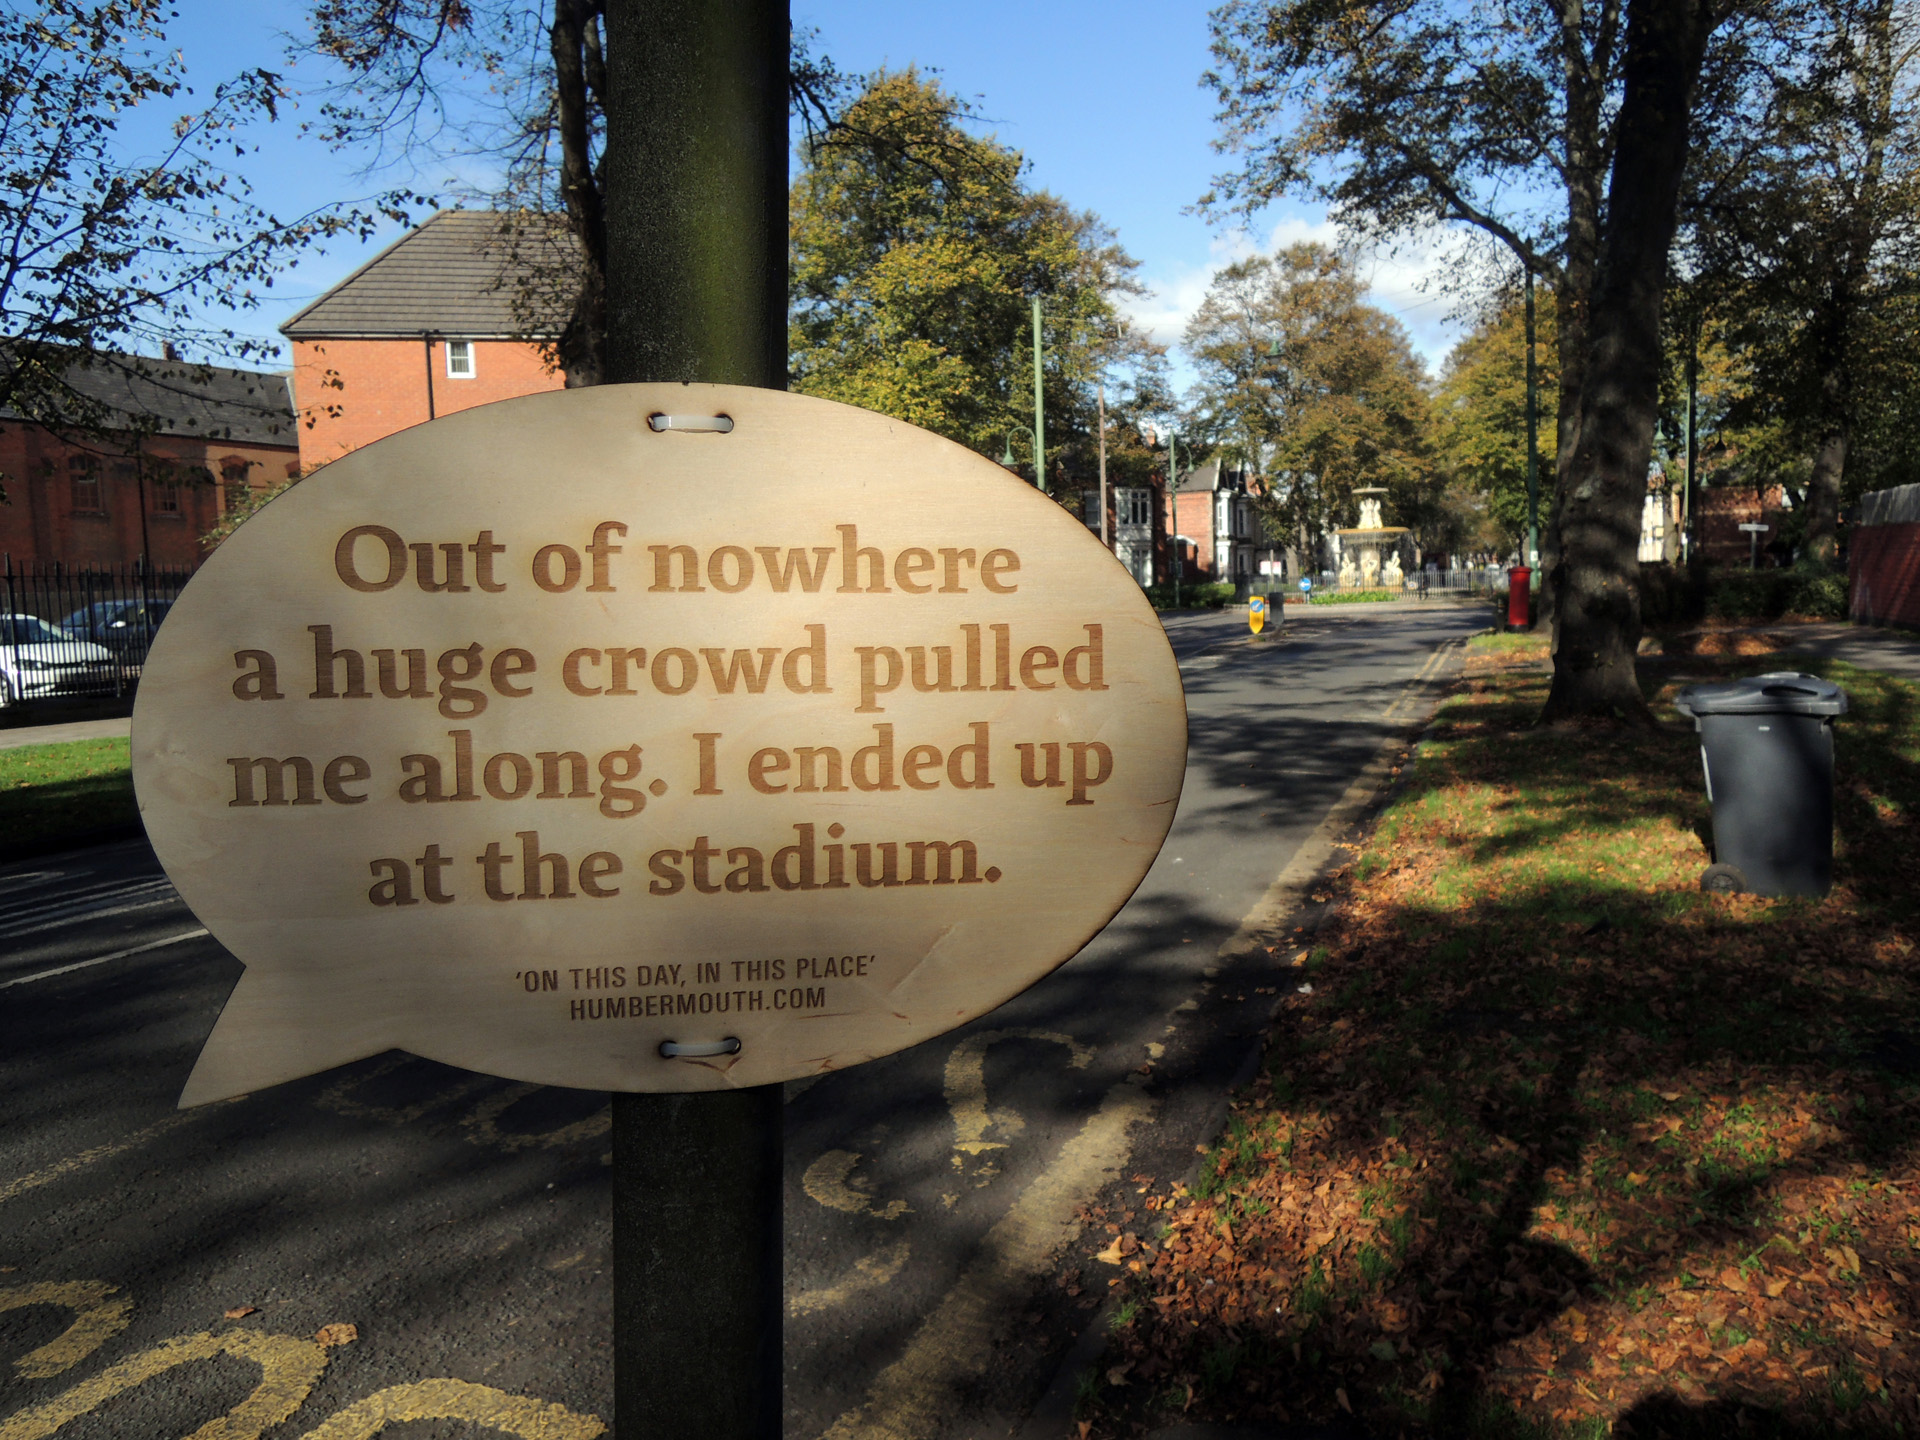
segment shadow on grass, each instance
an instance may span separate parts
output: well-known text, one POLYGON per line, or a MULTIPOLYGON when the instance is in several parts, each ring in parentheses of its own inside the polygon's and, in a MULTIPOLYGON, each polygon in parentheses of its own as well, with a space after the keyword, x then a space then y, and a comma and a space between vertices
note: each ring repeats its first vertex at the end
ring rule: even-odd
MULTIPOLYGON (((1354 871, 1341 916, 1291 979, 1263 1068, 1148 1261, 1115 1348, 1147 1383, 1108 1412, 1116 1433, 1174 1411, 1269 1424, 1327 1421, 1351 1403, 1373 1432, 1451 1435, 1738 1435, 1912 1434, 1920 1424, 1920 1314, 1904 1278, 1920 1236, 1901 1185, 1920 1151, 1920 1095, 1909 1037, 1920 1033, 1920 963, 1914 963, 1911 816, 1920 799, 1911 689, 1831 664, 1855 704, 1839 730, 1837 893, 1827 902, 1699 895, 1705 804, 1691 732, 1528 731, 1545 679, 1506 677, 1446 711, 1354 871)), ((1726 673, 1781 667, 1741 661, 1726 673)))
POLYGON ((79 777, 0 789, 0 860, 50 852, 94 838, 138 829, 139 820, 130 775, 123 770, 116 773, 79 777))

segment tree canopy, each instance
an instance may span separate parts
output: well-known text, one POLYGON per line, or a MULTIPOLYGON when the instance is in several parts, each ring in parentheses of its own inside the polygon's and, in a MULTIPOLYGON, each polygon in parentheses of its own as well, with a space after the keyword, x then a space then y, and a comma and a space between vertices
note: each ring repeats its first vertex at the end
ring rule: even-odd
MULTIPOLYGON (((1436 397, 1436 453, 1455 484, 1485 499, 1487 517, 1504 549, 1523 550, 1528 527, 1526 484, 1526 353, 1523 297, 1511 291, 1497 296, 1494 305, 1446 357, 1436 397)), ((1538 429, 1544 445, 1556 431, 1558 382, 1552 306, 1542 306, 1536 318, 1538 429)), ((1551 451, 1544 458, 1538 487, 1541 517, 1551 504, 1551 451)))
POLYGON ((37 0, 0 27, 0 335, 0 405, 27 420, 73 432, 123 428, 128 420, 97 399, 103 387, 71 383, 81 369, 137 365, 144 379, 193 384, 197 363, 131 359, 184 352, 195 357, 244 361, 268 350, 267 343, 245 338, 220 317, 258 308, 278 269, 301 247, 340 230, 368 234, 378 214, 399 216, 402 195, 364 206, 344 204, 283 220, 256 205, 234 162, 250 154, 249 126, 273 122, 286 93, 280 76, 262 69, 243 73, 217 87, 205 103, 188 110, 183 60, 165 43, 169 7, 160 0, 37 0), (123 129, 136 115, 172 107, 157 152, 136 155, 123 129))
POLYGON ((1134 262, 1099 218, 1025 185, 1019 152, 962 124, 962 112, 936 78, 910 70, 870 76, 842 116, 859 144, 823 136, 807 144, 790 200, 792 300, 789 354, 793 389, 892 414, 998 459, 1010 442, 1017 458, 1031 465, 1031 298, 1042 299, 1046 422, 1050 479, 1091 475, 1096 384, 1107 382, 1109 412, 1121 416, 1164 402, 1156 350, 1127 322, 1118 301, 1137 290, 1134 262))
POLYGON ((1748 385, 1730 408, 1734 426, 1768 432, 1793 454, 1767 478, 1787 480, 1798 493, 1808 555, 1822 563, 1833 560, 1840 504, 1884 476, 1886 461, 1918 439, 1884 407, 1888 393, 1912 395, 1910 350, 1885 323, 1909 317, 1915 272, 1920 269, 1920 27, 1910 6, 1890 0, 1815 0, 1797 16, 1795 51, 1765 74, 1763 122, 1741 133, 1722 130, 1697 147, 1689 187, 1679 339, 1686 343, 1710 322, 1737 354, 1748 385))
POLYGON ((1191 428, 1226 456, 1260 473, 1265 484, 1260 506, 1270 532, 1297 547, 1325 528, 1353 523, 1355 488, 1386 485, 1397 521, 1420 528, 1439 518, 1425 369, 1398 321, 1368 303, 1350 257, 1321 244, 1305 242, 1231 264, 1218 272, 1185 334, 1185 345, 1201 377, 1190 399, 1191 428))

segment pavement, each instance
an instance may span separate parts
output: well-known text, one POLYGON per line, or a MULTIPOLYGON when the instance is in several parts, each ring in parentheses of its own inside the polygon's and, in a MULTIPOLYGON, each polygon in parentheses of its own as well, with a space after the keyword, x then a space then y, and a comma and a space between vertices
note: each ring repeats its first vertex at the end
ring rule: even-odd
MULTIPOLYGON (((1784 628, 1791 639, 1791 648, 1843 661, 1862 668, 1877 670, 1908 679, 1920 680, 1920 634, 1904 630, 1833 623, 1784 628)), ((1776 630, 1784 627, 1760 627, 1776 630)))
MULTIPOLYGON (((277 1440, 496 1432, 529 1440, 586 1440, 610 1419, 612 1353, 607 1096, 499 1080, 395 1053, 186 1113, 173 1102, 241 967, 183 907, 140 840, 0 868, 0 1282, 0 1437, 221 1434, 277 1440)), ((1187 689, 1191 740, 1186 786, 1168 843, 1130 904, 1074 960, 996 1012, 931 1043, 786 1090, 786 1433, 829 1440, 967 1440, 1069 1432, 1074 1374, 1100 1346, 1099 1308, 1115 1275, 1075 1216, 1095 1200, 1119 1213, 1191 1172, 1195 1146, 1217 1130, 1228 1089, 1255 1059, 1289 960, 1265 948, 1320 915, 1312 883, 1371 800, 1485 610, 1435 604, 1288 609, 1279 630, 1254 640, 1241 614, 1166 616, 1187 689)))

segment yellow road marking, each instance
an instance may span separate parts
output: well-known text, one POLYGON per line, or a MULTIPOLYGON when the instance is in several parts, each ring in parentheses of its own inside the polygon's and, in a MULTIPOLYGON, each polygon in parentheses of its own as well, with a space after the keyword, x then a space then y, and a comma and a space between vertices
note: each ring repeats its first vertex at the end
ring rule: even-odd
POLYGON ((372 1119, 394 1124, 410 1123, 431 1110, 453 1102, 490 1083, 490 1077, 474 1074, 463 1077, 425 1099, 404 1107, 380 1106, 351 1098, 354 1092, 404 1066, 413 1063, 416 1057, 403 1053, 394 1053, 385 1057, 365 1073, 340 1080, 317 1096, 313 1102, 315 1106, 346 1117, 372 1119))
POLYGON ((1154 1102, 1125 1080, 1109 1091, 1096 1113, 985 1237, 979 1254, 913 1337, 901 1358, 878 1374, 863 1405, 837 1419, 823 1440, 920 1440, 939 1431, 952 1415, 960 1387, 985 1372, 992 1356, 992 1341, 1009 1308, 1024 1299, 1032 1275, 1079 1232, 1074 1209, 1124 1166, 1129 1150, 1129 1128, 1152 1117, 1154 1102))
POLYGON ((55 1306, 77 1313, 74 1322, 57 1338, 15 1360, 15 1367, 24 1378, 41 1379, 58 1375, 83 1359, 128 1325, 133 1303, 130 1297, 120 1296, 116 1286, 100 1281, 48 1282, 0 1289, 0 1313, 41 1304, 55 1306))
POLYGON ((45 1440, 73 1419, 90 1412, 108 1400, 168 1370, 223 1353, 256 1363, 263 1373, 260 1383, 239 1405, 195 1430, 183 1440, 254 1440, 292 1415, 307 1397, 328 1363, 325 1348, 310 1340, 237 1329, 218 1334, 202 1333, 176 1337, 119 1363, 45 1403, 22 1410, 0 1424, 0 1440, 45 1440))
MULTIPOLYGON (((93 1147, 65 1158, 43 1169, 0 1185, 0 1205, 22 1194, 143 1144, 191 1121, 196 1115, 210 1112, 214 1107, 209 1106, 204 1111, 175 1113, 121 1140, 93 1147)), ((233 1103, 247 1097, 239 1096, 223 1103, 233 1103)))
POLYGON ((437 1379, 397 1385, 380 1391, 335 1414, 305 1436, 303 1440, 368 1440, 389 1426, 415 1421, 442 1419, 467 1421, 521 1440, 591 1440, 606 1433, 607 1425, 596 1416, 571 1412, 561 1405, 510 1394, 490 1387, 452 1379, 437 1379))
POLYGON ((835 1285, 797 1293, 788 1300, 788 1314, 797 1316, 841 1305, 860 1292, 880 1287, 893 1279, 903 1267, 910 1253, 909 1240, 902 1238, 893 1244, 855 1262, 852 1273, 835 1285))
POLYGON ((1014 1110, 988 1111, 983 1061, 988 1048, 1002 1040, 1025 1039, 1059 1044, 1069 1050, 1071 1068, 1085 1068, 1093 1059, 1093 1050, 1063 1033, 1022 1028, 977 1032, 956 1045, 945 1067, 945 1095, 956 1129, 955 1149, 970 1156, 1006 1147, 1004 1142, 988 1141, 983 1137, 991 1126, 1010 1136, 1024 1130, 1024 1121, 1014 1110))
POLYGON ((547 1132, 535 1133, 510 1133, 501 1131, 496 1123, 499 1116, 515 1103, 543 1087, 528 1083, 517 1083, 478 1103, 460 1123, 469 1140, 477 1145, 493 1144, 510 1154, 534 1146, 552 1149, 611 1133, 611 1106, 605 1106, 584 1118, 547 1132))
POLYGON ((858 1153, 833 1149, 812 1164, 803 1176, 803 1188, 806 1194, 825 1207, 859 1215, 871 1215, 884 1220, 893 1220, 909 1212, 910 1208, 904 1201, 894 1199, 881 1208, 873 1203, 868 1182, 852 1178, 852 1172, 862 1157, 858 1153))

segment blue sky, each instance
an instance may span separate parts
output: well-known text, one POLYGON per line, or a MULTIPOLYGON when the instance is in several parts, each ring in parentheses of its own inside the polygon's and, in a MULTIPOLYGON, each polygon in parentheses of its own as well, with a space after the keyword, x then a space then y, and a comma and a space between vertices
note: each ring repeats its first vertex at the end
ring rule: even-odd
MULTIPOLYGON (((1260 215, 1250 234, 1225 230, 1187 212, 1224 161, 1212 151, 1214 97, 1197 82, 1209 63, 1207 6, 1131 0, 972 0, 966 4, 862 0, 794 0, 794 22, 818 30, 818 48, 848 72, 913 64, 938 69, 952 89, 973 99, 994 133, 1027 155, 1034 183, 1102 216, 1142 265, 1139 276, 1152 292, 1133 307, 1137 319, 1163 342, 1174 343, 1213 271, 1230 258, 1294 238, 1336 238, 1324 214, 1312 205, 1286 205, 1260 215)), ((280 33, 301 26, 306 7, 288 0, 188 0, 172 33, 197 85, 208 86, 245 65, 284 66, 280 33)), ((245 167, 263 203, 285 214, 371 188, 349 162, 297 137, 297 119, 312 117, 310 104, 276 129, 245 167)), ((1446 322, 1450 303, 1417 287, 1436 262, 1431 246, 1363 260, 1376 303, 1397 315, 1435 368, 1458 331, 1446 322)), ((281 278, 267 304, 242 327, 265 334, 395 237, 391 232, 366 247, 340 240, 281 278)))

